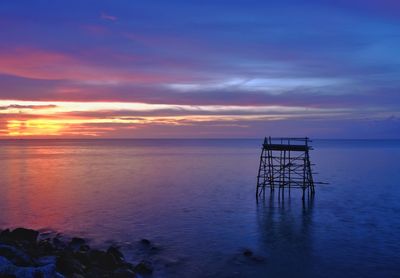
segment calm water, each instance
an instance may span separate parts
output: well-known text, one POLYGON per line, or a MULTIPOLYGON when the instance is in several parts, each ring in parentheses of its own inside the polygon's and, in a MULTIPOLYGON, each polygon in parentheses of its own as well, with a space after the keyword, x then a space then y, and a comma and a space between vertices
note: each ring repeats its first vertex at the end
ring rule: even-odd
POLYGON ((61 231, 67 235, 77 235, 92 239, 92 244, 102 246, 112 241, 120 245, 132 260, 148 257, 156 264, 155 277, 395 277, 400 277, 400 141, 315 141, 311 157, 319 174, 316 179, 331 183, 317 187, 316 197, 303 203, 293 190, 291 198, 280 199, 267 195, 265 200, 257 204, 255 200, 255 185, 261 140, 36 140, 32 141, 0 141, 0 212, 0 227, 13 227, 20 226, 61 231), (147 238, 160 248, 155 251, 148 251, 137 242, 142 238, 147 238), (241 254, 246 247, 253 250, 257 259, 246 258, 241 254))

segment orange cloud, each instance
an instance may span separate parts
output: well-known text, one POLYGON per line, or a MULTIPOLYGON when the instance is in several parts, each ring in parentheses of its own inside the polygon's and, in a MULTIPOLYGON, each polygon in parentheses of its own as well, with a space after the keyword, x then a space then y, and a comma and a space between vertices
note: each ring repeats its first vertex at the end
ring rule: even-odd
POLYGON ((85 62, 74 57, 61 53, 45 51, 36 49, 22 48, 9 51, 0 51, 0 74, 4 74, 34 79, 53 80, 70 80, 88 83, 89 84, 100 84, 136 83, 139 84, 155 82, 165 82, 167 77, 154 74, 147 74, 131 70, 124 70, 119 67, 105 66, 100 66, 85 62))

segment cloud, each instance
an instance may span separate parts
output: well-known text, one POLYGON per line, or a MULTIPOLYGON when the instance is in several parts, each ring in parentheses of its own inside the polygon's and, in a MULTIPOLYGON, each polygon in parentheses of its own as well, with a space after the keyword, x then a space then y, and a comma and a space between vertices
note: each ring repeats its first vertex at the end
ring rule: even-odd
POLYGON ((48 80, 69 80, 88 84, 99 85, 109 84, 128 83, 166 82, 168 79, 168 75, 166 76, 141 72, 134 69, 127 69, 114 66, 112 67, 100 66, 78 59, 73 56, 59 52, 41 50, 32 48, 18 48, 14 50, 8 49, 2 49, 0 52, 0 74, 8 75, 33 79, 48 80))
POLYGON ((112 110, 75 111, 71 111, 55 114, 61 117, 65 117, 97 119, 116 119, 127 120, 138 119, 139 117, 146 118, 151 118, 162 117, 171 118, 173 117, 180 118, 197 116, 205 118, 217 118, 222 116, 243 118, 257 116, 273 118, 295 118, 315 116, 340 115, 351 113, 354 111, 350 109, 323 109, 299 107, 275 106, 247 106, 185 106, 171 105, 171 108, 157 108, 159 109, 150 108, 138 110, 133 109, 131 110, 120 110, 116 109, 112 110))
MULTIPOLYGON (((46 9, 42 5, 9 3, 6 15, 0 19, 5 26, 0 44, 0 100, 10 100, 0 107, 0 114, 27 120, 63 120, 69 131, 78 134, 79 128, 91 126, 91 132, 113 136, 136 136, 139 129, 147 135, 178 136, 187 133, 208 136, 260 135, 267 129, 285 133, 285 128, 296 131, 295 124, 312 133, 329 134, 358 130, 354 125, 367 126, 362 119, 371 123, 393 114, 396 118, 400 110, 399 80, 400 64, 396 50, 400 47, 398 22, 399 2, 394 0, 315 1, 294 5, 295 1, 255 1, 250 5, 244 1, 232 1, 228 8, 225 2, 206 1, 201 5, 173 1, 155 4, 145 1, 138 3, 134 1, 101 3, 93 20, 93 6, 76 1, 46 3, 46 9), (32 108, 21 100, 52 102, 76 102, 76 109, 62 107, 32 108), (125 105, 146 104, 146 109, 128 109, 125 105), (120 107, 98 107, 106 102, 120 107)), ((385 123, 389 129, 372 126, 384 136, 390 133, 391 124, 385 123)))
POLYGON ((13 105, 1 106, 0 105, 0 110, 8 110, 15 109, 22 110, 26 109, 30 110, 47 109, 55 108, 58 106, 54 105, 50 104, 51 105, 25 105, 11 104, 13 105))
POLYGON ((102 19, 110 21, 116 21, 119 19, 116 16, 110 15, 106 13, 102 12, 100 16, 102 19))
POLYGON ((80 84, 72 81, 54 80, 47 81, 4 76, 0 76, 0 82, 2 86, 0 93, 0 100, 6 100, 45 101, 52 102, 56 101, 95 102, 132 102, 154 104, 181 105, 204 105, 247 106, 294 106, 307 108, 329 108, 361 110, 380 109, 390 111, 399 111, 400 95, 397 87, 392 87, 388 85, 372 86, 368 81, 355 87, 345 85, 337 87, 303 87, 281 90, 267 90, 263 91, 247 90, 240 88, 205 89, 199 90, 179 91, 154 84, 142 85, 130 84, 110 85, 80 84))
MULTIPOLYGON (((382 132, 390 137, 395 138, 398 131, 399 121, 399 114, 382 115, 378 118, 367 115, 360 115, 351 111, 311 111, 304 113, 294 110, 287 113, 280 113, 279 109, 269 111, 256 108, 253 114, 250 107, 245 111, 241 108, 227 108, 221 107, 212 113, 195 107, 191 109, 161 109, 137 111, 122 110, 118 111, 113 110, 87 111, 83 110, 78 112, 74 111, 51 114, 46 113, 33 115, 28 111, 21 113, 0 114, 0 122, 9 123, 0 132, 6 136, 53 136, 74 137, 99 136, 111 138, 125 138, 129 137, 144 138, 155 137, 159 138, 184 137, 194 138, 203 137, 237 137, 254 138, 264 136, 267 129, 275 136, 291 136, 295 134, 316 137, 341 137, 344 133, 349 138, 359 138, 363 137, 376 138, 381 136, 376 131, 382 132)), ((79 107, 75 102, 69 107, 79 107)), ((59 103, 56 109, 61 109, 59 103)))

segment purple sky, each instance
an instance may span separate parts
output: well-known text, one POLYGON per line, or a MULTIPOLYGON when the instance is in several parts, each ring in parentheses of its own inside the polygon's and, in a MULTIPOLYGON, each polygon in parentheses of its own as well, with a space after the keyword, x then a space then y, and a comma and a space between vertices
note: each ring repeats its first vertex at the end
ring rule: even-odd
POLYGON ((238 137, 257 138, 265 136, 307 136, 319 138, 400 138, 400 2, 392 0, 316 1, 129 1, 80 1, 34 1, 2 0, 0 7, 0 137, 123 137, 127 138, 160 137, 214 137, 238 137))

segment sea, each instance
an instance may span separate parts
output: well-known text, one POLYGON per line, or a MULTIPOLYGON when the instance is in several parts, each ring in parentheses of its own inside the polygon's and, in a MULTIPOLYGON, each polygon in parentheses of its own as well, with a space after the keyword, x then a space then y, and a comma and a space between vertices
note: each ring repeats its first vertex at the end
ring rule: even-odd
POLYGON ((255 191, 262 143, 261 139, 172 139, 4 140, 0 141, 0 228, 27 227, 60 234, 65 237, 79 236, 87 239, 91 245, 101 248, 113 244, 119 246, 129 261, 136 262, 144 259, 153 262, 154 277, 400 277, 400 140, 313 140, 310 156, 315 174, 313 179, 324 184, 317 184, 314 197, 306 195, 302 201, 300 189, 292 189, 290 196, 267 193, 257 201, 255 191), (141 239, 149 239, 152 247, 143 246, 141 239))

